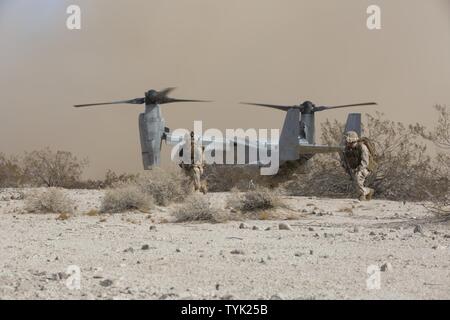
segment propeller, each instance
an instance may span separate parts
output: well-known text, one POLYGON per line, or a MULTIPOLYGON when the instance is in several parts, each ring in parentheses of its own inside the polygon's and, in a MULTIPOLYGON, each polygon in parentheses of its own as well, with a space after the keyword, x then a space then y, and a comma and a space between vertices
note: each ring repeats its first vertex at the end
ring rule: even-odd
POLYGON ((370 106, 377 105, 377 103, 373 102, 353 104, 334 106, 321 106, 317 107, 311 102, 307 101, 299 105, 279 105, 269 104, 257 103, 241 102, 241 104, 257 106, 267 107, 276 109, 286 111, 290 109, 300 109, 300 112, 311 112, 311 113, 329 110, 334 109, 351 107, 362 106, 370 106))
POLYGON ((107 105, 120 104, 144 104, 145 102, 145 98, 136 98, 136 99, 120 101, 112 102, 99 103, 91 104, 74 105, 74 107, 78 108, 82 107, 97 106, 107 105))
POLYGON ((139 98, 128 100, 101 103, 87 104, 75 105, 74 107, 78 108, 83 107, 97 106, 119 104, 149 104, 147 105, 154 104, 163 104, 183 102, 212 102, 207 100, 182 99, 171 98, 167 96, 176 88, 170 87, 160 91, 152 90, 147 91, 144 98, 139 98))
POLYGON ((373 102, 369 102, 367 103, 351 104, 347 105, 333 106, 324 106, 314 107, 314 112, 326 111, 327 110, 343 108, 351 107, 364 106, 373 106, 378 105, 377 103, 373 102))

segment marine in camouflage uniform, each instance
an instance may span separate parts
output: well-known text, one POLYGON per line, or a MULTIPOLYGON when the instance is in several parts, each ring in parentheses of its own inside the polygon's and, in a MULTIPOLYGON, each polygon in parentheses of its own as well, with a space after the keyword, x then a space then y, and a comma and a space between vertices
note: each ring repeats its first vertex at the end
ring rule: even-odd
POLYGON ((190 151, 191 154, 190 159, 190 163, 186 163, 182 162, 181 166, 185 172, 191 179, 195 191, 199 191, 205 194, 207 193, 207 189, 206 182, 201 179, 204 171, 203 164, 203 151, 202 147, 198 145, 195 140, 193 131, 191 135, 185 138, 186 144, 183 150, 190 151))
POLYGON ((359 194, 359 201, 372 200, 374 192, 373 188, 368 188, 364 186, 365 181, 369 175, 373 172, 375 164, 373 157, 364 139, 360 139, 357 133, 352 131, 346 133, 345 139, 346 143, 345 151, 343 155, 344 165, 349 171, 355 184, 355 186, 359 194))

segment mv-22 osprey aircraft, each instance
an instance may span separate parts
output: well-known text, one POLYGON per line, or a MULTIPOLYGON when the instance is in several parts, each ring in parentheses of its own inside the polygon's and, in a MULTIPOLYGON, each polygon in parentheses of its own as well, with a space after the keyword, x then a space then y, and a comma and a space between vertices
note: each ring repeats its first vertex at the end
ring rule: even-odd
MULTIPOLYGON (((335 106, 317 106, 311 102, 307 101, 297 105, 279 105, 256 103, 241 103, 243 104, 266 107, 287 112, 282 130, 278 142, 270 143, 245 139, 224 140, 219 142, 223 145, 223 153, 234 150, 234 156, 238 147, 244 147, 246 155, 245 165, 256 165, 262 167, 268 164, 261 163, 258 156, 256 160, 250 161, 248 155, 251 148, 265 148, 265 152, 278 148, 280 168, 283 164, 296 162, 304 164, 316 154, 342 152, 344 146, 333 146, 319 145, 315 143, 315 113, 333 109, 352 107, 377 105, 373 102, 335 106)), ((150 170, 155 166, 159 166, 162 140, 171 145, 179 144, 187 139, 186 135, 178 135, 171 133, 170 129, 165 126, 165 121, 162 116, 160 105, 184 102, 211 102, 204 100, 180 99, 171 98, 168 96, 175 88, 168 88, 161 91, 149 90, 143 98, 103 103, 75 105, 76 108, 94 106, 118 104, 145 104, 145 112, 139 115, 139 126, 143 165, 145 170, 150 170)), ((361 135, 361 113, 353 113, 348 115, 345 131, 354 131, 361 135)), ((219 143, 215 138, 206 136, 197 137, 197 141, 205 147, 212 143, 219 143)))

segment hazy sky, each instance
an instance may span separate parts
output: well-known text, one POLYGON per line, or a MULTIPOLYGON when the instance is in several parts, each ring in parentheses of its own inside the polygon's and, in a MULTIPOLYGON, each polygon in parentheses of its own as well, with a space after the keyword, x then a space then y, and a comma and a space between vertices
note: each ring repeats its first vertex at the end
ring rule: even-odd
MULTIPOLYGON (((375 100, 380 104, 378 109, 394 120, 432 124, 436 119, 432 109, 433 104, 450 104, 450 0, 163 0, 0 0, 0 152, 17 153, 47 146, 70 151, 90 159, 89 175, 102 176, 107 169, 136 172, 142 169, 137 121, 141 106, 123 105, 80 110, 70 107, 74 104, 141 97, 147 89, 174 86, 179 88, 172 96, 183 98, 213 99, 218 102, 204 105, 184 104, 163 106, 163 111, 169 128, 191 128, 194 120, 204 120, 204 126, 218 128, 280 128, 285 114, 275 110, 239 105, 239 101, 258 101, 270 103, 291 104, 306 100, 329 105, 375 100), (66 30, 66 8, 72 3, 82 8, 82 31, 66 30), (382 8, 382 31, 369 31, 366 26, 366 9, 373 3, 382 8)), ((318 114, 318 122, 327 118, 344 119, 350 109, 318 114)))

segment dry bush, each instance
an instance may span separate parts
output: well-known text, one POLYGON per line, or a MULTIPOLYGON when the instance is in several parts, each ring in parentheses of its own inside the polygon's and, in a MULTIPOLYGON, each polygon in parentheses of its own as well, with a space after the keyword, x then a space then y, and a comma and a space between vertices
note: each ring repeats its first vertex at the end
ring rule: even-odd
MULTIPOLYGON (((436 188, 436 180, 434 174, 434 168, 430 165, 431 157, 426 153, 427 148, 426 144, 421 137, 413 127, 408 127, 401 123, 386 119, 380 112, 375 115, 367 115, 364 127, 364 135, 373 141, 377 152, 377 161, 378 165, 375 171, 367 180, 366 185, 374 188, 377 197, 395 200, 424 200, 428 198, 427 190, 436 188)), ((313 158, 309 173, 285 185, 290 194, 301 195, 336 196, 348 196, 355 191, 350 177, 341 166, 339 155, 319 155, 313 158)), ((327 120, 322 126, 322 142, 331 145, 341 144, 345 125, 337 121, 331 122, 327 120)))
POLYGON ((223 210, 217 208, 213 208, 210 203, 205 196, 196 194, 187 198, 184 203, 177 208, 173 213, 175 217, 177 222, 182 222, 199 221, 215 223, 219 222, 223 222, 227 220, 226 215, 223 210))
POLYGON ((25 208, 27 212, 32 213, 63 213, 68 214, 73 213, 74 207, 74 202, 68 198, 64 191, 56 188, 50 188, 42 192, 36 192, 29 195, 25 199, 25 208))
POLYGON ((209 165, 205 167, 204 177, 207 183, 209 192, 227 192, 235 188, 245 191, 251 189, 255 184, 259 184, 261 179, 259 168, 246 166, 232 165, 209 165))
POLYGON ((118 188, 107 190, 104 197, 102 200, 101 209, 100 211, 104 213, 118 213, 130 211, 132 210, 147 211, 153 207, 153 198, 145 194, 138 186, 129 185, 125 185, 118 188))
POLYGON ((239 194, 236 193, 230 197, 228 202, 228 206, 239 210, 244 213, 255 212, 266 210, 272 210, 282 206, 282 201, 280 196, 278 192, 269 189, 264 187, 257 187, 256 189, 252 190, 239 194))
POLYGON ((26 153, 23 159, 23 172, 28 182, 35 186, 60 187, 70 187, 79 182, 84 169, 87 164, 87 160, 80 160, 70 152, 60 151, 53 152, 48 148, 45 149, 26 153))
POLYGON ((118 174, 115 172, 109 169, 105 174, 105 178, 102 182, 102 188, 111 188, 119 184, 126 184, 135 182, 138 177, 138 175, 134 174, 130 174, 124 173, 118 174))
POLYGON ((296 172, 301 173, 305 171, 307 167, 306 161, 302 159, 297 161, 290 161, 281 165, 277 174, 273 176, 264 176, 260 174, 260 168, 256 166, 234 165, 211 165, 205 166, 205 179, 208 185, 208 190, 211 192, 227 192, 236 189, 243 191, 253 190, 257 186, 264 186, 272 189, 277 187, 281 184, 292 179, 292 177, 296 172))
POLYGON ((173 202, 182 202, 192 191, 190 179, 180 171, 166 171, 160 168, 156 168, 141 175, 131 184, 135 184, 145 193, 153 197, 157 205, 166 206, 173 202))
POLYGON ((430 197, 434 204, 431 209, 439 213, 443 213, 450 214, 450 108, 446 106, 436 105, 435 108, 438 113, 438 120, 436 125, 432 131, 428 131, 424 126, 417 124, 412 128, 425 139, 432 142, 438 149, 434 164, 433 176, 437 182, 435 188, 428 190, 430 197))
POLYGON ((23 179, 23 175, 22 170, 20 166, 19 160, 13 157, 8 157, 0 153, 0 188, 17 187, 21 185, 23 179))
POLYGON ((137 174, 130 174, 124 173, 118 174, 113 171, 109 169, 108 170, 105 175, 105 179, 97 179, 79 180, 72 183, 65 188, 76 189, 84 189, 91 190, 106 189, 113 188, 119 185, 130 184, 136 180, 138 176, 137 174))

